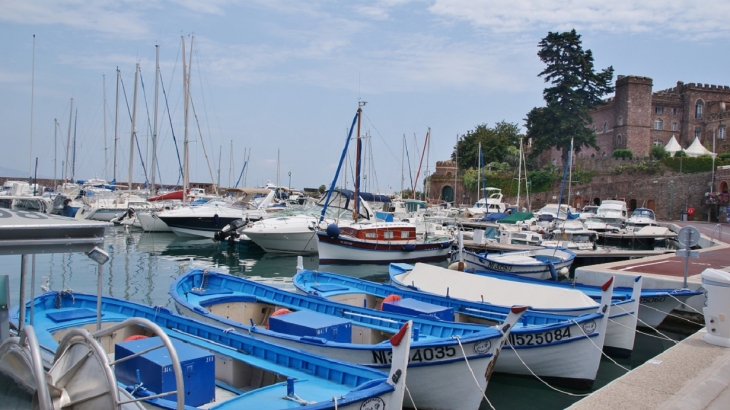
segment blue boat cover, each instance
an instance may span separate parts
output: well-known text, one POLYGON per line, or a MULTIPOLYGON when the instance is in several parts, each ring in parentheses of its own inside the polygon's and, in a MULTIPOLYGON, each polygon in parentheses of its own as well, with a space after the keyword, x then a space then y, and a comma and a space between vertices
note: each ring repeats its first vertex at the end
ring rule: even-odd
POLYGON ((76 309, 59 311, 49 312, 45 315, 56 323, 72 320, 86 318, 96 317, 96 312, 90 309, 84 308, 78 308, 76 309))
POLYGON ((510 214, 504 213, 491 213, 480 219, 480 221, 485 222, 492 222, 497 221, 504 218, 508 216, 510 214))

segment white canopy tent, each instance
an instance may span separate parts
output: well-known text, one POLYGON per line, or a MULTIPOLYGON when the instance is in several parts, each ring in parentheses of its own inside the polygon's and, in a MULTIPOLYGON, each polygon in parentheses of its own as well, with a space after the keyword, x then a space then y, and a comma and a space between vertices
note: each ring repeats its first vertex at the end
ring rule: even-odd
POLYGON ((709 155, 715 158, 716 154, 706 149, 700 142, 698 136, 692 143, 685 151, 686 155, 690 157, 697 157, 703 155, 709 155))
POLYGON ((672 157, 675 153, 679 151, 683 151, 683 149, 677 141, 675 136, 673 134, 671 138, 664 148, 672 157))

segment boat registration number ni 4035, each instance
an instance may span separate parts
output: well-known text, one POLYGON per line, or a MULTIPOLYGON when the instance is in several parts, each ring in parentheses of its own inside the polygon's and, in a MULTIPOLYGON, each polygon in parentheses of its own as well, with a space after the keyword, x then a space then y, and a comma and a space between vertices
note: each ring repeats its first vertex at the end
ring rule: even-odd
MULTIPOLYGON (((414 363, 435 361, 444 359, 448 357, 452 357, 456 355, 456 349, 451 346, 439 346, 437 347, 412 349, 410 356, 409 361, 414 363)), ((392 351, 388 350, 380 350, 378 351, 372 350, 373 364, 388 364, 392 363, 392 351)))
POLYGON ((514 346, 527 346, 542 345, 560 341, 571 337, 570 327, 565 327, 542 333, 530 333, 528 334, 510 333, 509 338, 509 342, 514 346))

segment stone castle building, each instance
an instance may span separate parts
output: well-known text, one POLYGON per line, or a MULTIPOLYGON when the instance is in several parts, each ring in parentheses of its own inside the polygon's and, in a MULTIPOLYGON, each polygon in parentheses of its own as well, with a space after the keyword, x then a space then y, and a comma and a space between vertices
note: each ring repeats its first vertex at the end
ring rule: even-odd
MULTIPOLYGON (((630 149, 635 157, 648 157, 652 146, 659 145, 665 146, 674 135, 683 148, 687 148, 697 137, 708 150, 713 151, 713 139, 715 146, 714 152, 719 153, 730 151, 730 144, 727 127, 730 123, 730 87, 704 84, 677 82, 676 87, 653 92, 653 79, 647 77, 618 75, 615 88, 615 96, 605 100, 606 104, 592 112, 593 122, 591 126, 596 131, 598 150, 584 147, 582 151, 576 154, 576 158, 593 158, 610 157, 615 149, 630 149)), ((552 149, 545 159, 558 166, 562 166, 560 151, 552 149)))

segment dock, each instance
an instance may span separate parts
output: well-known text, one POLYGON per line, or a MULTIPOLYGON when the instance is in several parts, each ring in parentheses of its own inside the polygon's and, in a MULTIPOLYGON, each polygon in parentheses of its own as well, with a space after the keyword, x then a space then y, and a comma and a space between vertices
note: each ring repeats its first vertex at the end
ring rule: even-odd
POLYGON ((706 343, 701 339, 705 333, 703 329, 659 355, 569 407, 572 410, 619 410, 666 409, 687 410, 691 409, 724 410, 730 407, 730 349, 706 343))
MULTIPOLYGON (((701 330, 654 358, 569 407, 574 410, 629 409, 699 409, 717 410, 730 408, 730 349, 705 343, 702 339, 705 333, 705 327, 701 330)), ((614 276, 619 286, 629 284, 634 276, 642 275, 645 287, 658 288, 679 288, 683 287, 685 259, 670 254, 578 268, 575 275, 581 283, 600 283, 610 276, 614 276)), ((675 224, 674 229, 690 225, 696 227, 703 236, 698 259, 689 259, 687 284, 689 288, 698 289, 702 284, 700 274, 708 268, 730 271, 730 226, 696 222, 683 222, 675 224)), ((696 319, 703 320, 701 313, 705 303, 704 294, 688 299, 688 305, 674 312, 690 314, 696 319)))

